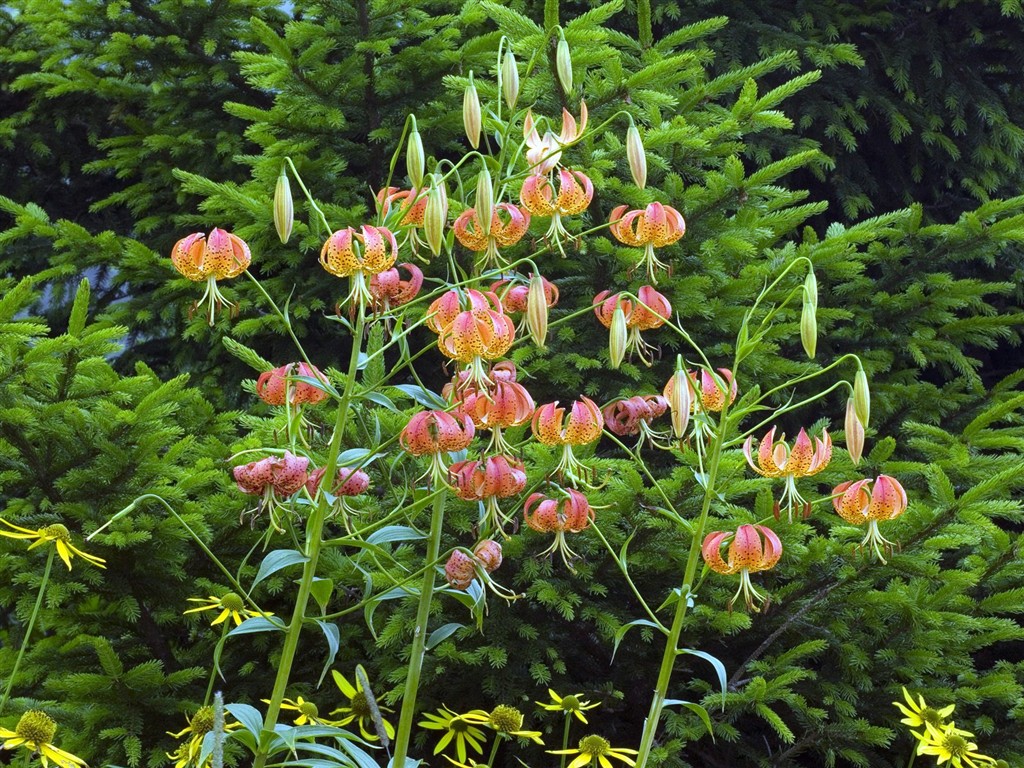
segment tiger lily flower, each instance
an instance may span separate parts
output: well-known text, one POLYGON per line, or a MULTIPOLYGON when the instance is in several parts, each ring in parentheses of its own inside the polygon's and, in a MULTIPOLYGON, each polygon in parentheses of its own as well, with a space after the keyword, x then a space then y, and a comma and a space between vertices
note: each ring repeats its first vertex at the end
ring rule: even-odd
MULTIPOLYGON (((364 470, 348 467, 339 467, 336 472, 335 481, 329 492, 334 497, 332 511, 332 515, 340 515, 347 530, 351 530, 348 515, 355 510, 349 504, 346 498, 363 494, 369 489, 370 483, 369 475, 364 470)), ((315 499, 321 487, 326 468, 318 468, 310 472, 305 488, 310 497, 315 499)))
POLYGON ((242 513, 243 517, 248 513, 254 525, 256 515, 267 509, 272 528, 279 533, 283 533, 285 529, 280 525, 279 513, 287 511, 281 500, 292 496, 305 486, 309 477, 308 469, 309 461, 307 457, 296 456, 285 450, 283 457, 272 456, 240 466, 234 467, 233 476, 239 489, 245 494, 261 496, 261 500, 257 508, 242 513))
POLYGON ((376 274, 370 278, 368 288, 371 299, 370 308, 377 314, 385 314, 396 308, 409 302, 417 296, 422 286, 423 280, 423 273, 416 265, 409 263, 401 263, 394 267, 376 274), (399 269, 405 270, 410 277, 402 279, 399 269))
POLYGON ((524 138, 527 146, 526 156, 531 175, 546 175, 557 166, 561 153, 561 148, 574 142, 584 134, 588 118, 588 112, 585 101, 581 101, 581 109, 579 122, 563 107, 561 132, 557 137, 550 131, 546 131, 543 137, 538 133, 532 111, 528 110, 523 123, 524 138))
POLYGON ((795 478, 813 476, 825 469, 832 457, 832 439, 824 428, 821 437, 816 437, 813 442, 802 427, 791 450, 785 440, 785 434, 779 441, 775 440, 775 427, 772 427, 759 444, 756 464, 752 455, 754 436, 748 437, 744 444, 744 454, 748 463, 755 472, 769 478, 784 477, 785 485, 780 504, 787 508, 789 520, 793 522, 793 510, 798 505, 803 507, 804 518, 810 515, 810 504, 806 502, 796 489, 795 478))
POLYGON ((610 431, 619 436, 639 435, 636 450, 642 446, 645 440, 649 440, 655 445, 667 436, 651 429, 650 422, 666 413, 669 407, 668 399, 660 395, 649 395, 625 398, 614 401, 604 408, 603 413, 606 425, 610 431))
POLYGON ((368 306, 374 300, 367 287, 367 277, 390 269, 397 260, 398 244, 394 235, 388 228, 362 225, 359 234, 351 227, 336 231, 327 240, 321 250, 320 262, 326 271, 338 277, 350 277, 352 282, 351 290, 343 303, 354 300, 368 306))
POLYGON ((512 345, 515 335, 515 325, 504 312, 498 297, 492 292, 485 293, 475 290, 459 291, 452 289, 433 302, 428 309, 427 326, 438 334, 438 346, 442 353, 449 358, 469 365, 467 377, 460 380, 463 385, 484 389, 493 383, 484 369, 484 362, 501 358, 512 345))
POLYGON ((610 230, 614 237, 625 245, 644 248, 644 257, 642 262, 652 283, 657 285, 656 274, 657 270, 669 270, 668 266, 656 258, 654 249, 670 245, 681 239, 685 232, 686 226, 683 217, 675 208, 653 201, 643 210, 632 210, 626 213, 627 205, 621 205, 613 209, 610 218, 610 230))
POLYGON ((296 379, 296 377, 306 377, 327 383, 325 375, 318 369, 303 362, 298 362, 285 365, 263 373, 257 378, 256 393, 262 401, 272 406, 314 404, 321 402, 328 396, 327 391, 312 384, 296 379))
POLYGON ((492 430, 492 438, 485 452, 490 453, 512 453, 512 448, 503 437, 502 430, 522 425, 531 421, 536 407, 533 398, 523 385, 515 381, 503 380, 494 380, 493 385, 485 390, 467 389, 462 393, 457 412, 468 416, 477 428, 492 430))
MULTIPOLYGON (((507 279, 502 279, 492 284, 490 290, 498 295, 505 312, 510 313, 526 313, 528 308, 529 283, 513 283, 507 279)), ((559 290, 556 285, 540 276, 545 302, 548 308, 556 306, 559 299, 559 290)))
POLYGON ((667 298, 650 286, 643 286, 637 290, 636 298, 629 298, 627 294, 613 294, 609 291, 603 291, 593 298, 593 306, 595 314, 601 323, 607 328, 612 328, 616 307, 621 308, 625 316, 628 333, 625 350, 628 354, 635 352, 645 365, 650 366, 653 362, 653 348, 642 339, 640 331, 659 328, 671 316, 672 308, 667 298))
POLYGON ((430 467, 428 473, 434 485, 443 484, 448 476, 448 468, 441 457, 445 453, 465 450, 471 443, 475 433, 475 427, 472 419, 468 415, 436 410, 419 412, 413 416, 399 435, 399 442, 403 450, 415 456, 430 456, 430 467))
POLYGON ((456 237, 463 246, 472 251, 485 253, 482 266, 490 266, 503 264, 498 246, 505 247, 512 246, 519 242, 526 233, 530 222, 530 213, 510 203, 498 203, 493 206, 493 211, 489 231, 485 232, 479 215, 474 208, 468 208, 454 221, 453 228, 456 237), (505 222, 501 214, 508 218, 505 222))
POLYGON ((483 502, 483 512, 480 521, 483 532, 496 531, 506 536, 502 526, 511 520, 502 512, 498 504, 498 499, 508 498, 519 494, 525 487, 527 478, 523 463, 516 459, 501 455, 497 455, 481 460, 460 461, 452 464, 449 470, 449 477, 456 496, 463 500, 483 502))
POLYGON ((454 550, 445 565, 445 575, 450 587, 462 591, 467 589, 479 573, 485 581, 489 581, 487 574, 491 573, 501 566, 503 557, 501 544, 491 539, 486 539, 475 546, 472 553, 459 549, 454 550))
POLYGON ((574 571, 570 561, 579 557, 568 545, 565 537, 565 533, 578 533, 586 529, 594 518, 594 512, 583 494, 573 489, 563 489, 560 496, 552 498, 541 493, 530 494, 524 505, 524 521, 530 529, 543 533, 555 533, 555 540, 540 556, 552 555, 558 551, 568 569, 574 571))
POLYGON ((420 190, 414 189, 404 190, 394 187, 388 187, 379 191, 376 197, 377 204, 382 216, 386 219, 391 215, 392 207, 397 205, 398 226, 422 227, 427 204, 426 190, 420 190))
POLYGON ((593 183, 583 172, 562 168, 558 170, 559 187, 556 195, 552 180, 546 175, 531 175, 524 181, 520 193, 521 202, 528 212, 537 216, 550 216, 552 220, 545 237, 561 246, 562 240, 572 238, 560 222, 563 216, 580 214, 587 209, 593 197, 593 183))
POLYGON ((596 441, 600 438, 604 423, 603 415, 599 407, 589 398, 582 396, 572 404, 568 418, 565 415, 565 408, 558 407, 558 401, 540 406, 534 414, 531 426, 534 436, 544 445, 562 445, 562 456, 553 471, 575 485, 581 484, 588 485, 584 478, 592 472, 574 457, 573 446, 585 445, 596 441))
POLYGON ((740 573, 740 587, 728 604, 730 610, 738 597, 743 596, 748 609, 758 613, 759 609, 755 603, 764 603, 765 599, 753 586, 750 580, 750 573, 771 569, 781 559, 782 547, 780 539, 770 528, 760 525, 740 525, 735 533, 718 531, 707 534, 702 546, 702 555, 708 566, 716 572, 727 575, 740 573), (722 543, 731 536, 732 540, 728 548, 727 560, 723 560, 721 553, 722 543))
POLYGON ((171 261, 176 270, 189 280, 197 282, 205 280, 207 284, 203 295, 191 308, 192 313, 208 302, 209 306, 208 323, 213 326, 216 310, 225 305, 233 311, 238 309, 221 294, 217 286, 217 280, 235 278, 246 270, 251 262, 251 252, 246 242, 234 234, 215 227, 209 234, 194 233, 178 241, 172 250, 171 261))
POLYGON ((835 487, 833 491, 833 504, 836 511, 845 521, 857 525, 867 524, 869 530, 860 545, 862 549, 869 547, 881 563, 886 563, 883 553, 891 553, 896 545, 882 536, 878 528, 878 522, 896 519, 906 511, 908 504, 906 491, 895 478, 885 475, 880 475, 873 481, 866 479, 844 482, 835 487))

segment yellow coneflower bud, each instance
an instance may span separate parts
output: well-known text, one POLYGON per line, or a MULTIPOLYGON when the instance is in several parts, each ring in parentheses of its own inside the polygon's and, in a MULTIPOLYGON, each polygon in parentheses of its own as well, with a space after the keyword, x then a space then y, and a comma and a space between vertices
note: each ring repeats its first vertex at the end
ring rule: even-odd
POLYGON ((567 95, 571 92, 573 84, 573 75, 571 58, 569 46, 563 34, 560 30, 556 53, 556 71, 563 90, 567 95))
POLYGON ((544 348, 547 334, 548 322, 548 309, 547 298, 542 277, 538 274, 534 274, 530 280, 527 299, 526 324, 532 339, 538 347, 544 348))
POLYGON ((865 428, 869 425, 870 409, 870 394, 867 376, 863 368, 859 368, 855 377, 853 399, 854 407, 857 417, 865 428))
POLYGON ((485 166, 478 176, 475 205, 475 209, 483 230, 482 234, 487 238, 490 234, 490 230, 494 209, 494 202, 493 187, 490 173, 485 166))
POLYGON ((844 429, 847 449, 854 464, 858 464, 862 456, 865 440, 865 429, 857 415, 853 400, 848 398, 846 412, 844 429))
POLYGON ((273 208, 273 219, 276 231, 282 243, 287 244, 293 228, 294 214, 293 200, 290 188, 290 182, 285 168, 282 167, 275 189, 273 208))
POLYGON ((667 399, 669 404, 673 434, 676 439, 681 439, 685 436, 688 426, 693 402, 689 378, 685 370, 677 369, 665 390, 668 390, 667 399))
POLYGON ((625 314, 620 304, 614 310, 610 325, 609 346, 610 365, 614 369, 618 369, 625 356, 627 345, 628 332, 625 314))
POLYGON ((425 237, 432 254, 437 257, 442 251, 444 243, 448 204, 445 186, 443 181, 435 176, 427 195, 423 226, 425 237))
POLYGON ((815 357, 817 336, 816 309, 814 305, 805 297, 801 317, 800 328, 801 342, 806 353, 811 360, 815 357))
POLYGON ((626 139, 626 153, 629 166, 634 183, 641 189, 645 187, 647 175, 646 153, 638 129, 631 119, 626 139))
POLYGON ((502 86, 502 90, 505 101, 510 109, 514 109, 519 93, 519 76, 515 58, 510 48, 506 50, 501 66, 502 86))
POLYGON ((475 149, 479 147, 482 121, 480 102, 471 71, 468 85, 464 93, 463 106, 463 121, 466 134, 470 144, 475 149))
POLYGON ((407 171, 413 188, 417 190, 421 188, 425 171, 425 155, 422 141, 413 116, 413 124, 408 139, 406 159, 407 165, 407 171))

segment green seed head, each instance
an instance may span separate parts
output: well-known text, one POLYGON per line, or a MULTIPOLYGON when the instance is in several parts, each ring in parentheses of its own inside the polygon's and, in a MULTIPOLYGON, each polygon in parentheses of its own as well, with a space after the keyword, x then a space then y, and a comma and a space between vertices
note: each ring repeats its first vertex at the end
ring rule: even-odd
POLYGON ((227 610, 235 612, 242 611, 244 608, 245 604, 242 598, 235 593, 229 592, 223 596, 220 600, 221 607, 227 610))
POLYGON ((521 730, 523 724, 524 716, 522 712, 512 706, 504 705, 498 705, 490 714, 489 719, 490 723, 494 729, 500 732, 509 733, 521 730))
POLYGON ((213 730, 214 726, 214 711, 212 706, 204 706, 199 709, 190 720, 190 728, 194 736, 201 736, 213 730))
POLYGON ((579 742, 579 748, 582 753, 594 756, 598 756, 607 755, 611 749, 609 741, 601 736, 593 735, 589 735, 582 738, 579 742))
POLYGON ((17 736, 26 740, 30 746, 36 747, 41 744, 48 744, 53 740, 57 726, 56 722, 49 716, 40 710, 28 710, 20 718, 15 729, 17 736))
POLYGON ((67 527, 62 524, 53 524, 43 528, 41 531, 43 538, 50 540, 54 540, 63 542, 67 544, 71 544, 71 537, 67 527))

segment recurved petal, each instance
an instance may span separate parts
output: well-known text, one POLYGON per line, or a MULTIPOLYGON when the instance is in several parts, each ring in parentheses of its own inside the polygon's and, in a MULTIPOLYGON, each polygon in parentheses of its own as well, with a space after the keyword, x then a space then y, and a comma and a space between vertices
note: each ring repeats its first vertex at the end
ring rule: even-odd
MULTIPOLYGON (((776 428, 773 426, 761 441, 758 450, 758 464, 760 468, 760 473, 767 477, 778 477, 783 474, 783 470, 777 462, 774 454, 775 442, 774 440, 776 428)), ((786 462, 782 462, 784 466, 786 462)))
POLYGON ((746 524, 739 526, 728 550, 728 563, 733 572, 744 569, 756 570, 762 559, 763 554, 760 535, 753 525, 746 524))
POLYGON ((546 176, 536 175, 531 175, 523 183, 520 196, 523 207, 531 214, 541 216, 549 216, 556 212, 556 208, 552 203, 553 194, 550 182, 546 176))
POLYGON ((763 551, 760 566, 755 570, 767 570, 775 566, 781 557, 783 549, 781 541, 777 534, 769 527, 761 525, 756 525, 755 527, 764 538, 763 551))
POLYGON ((544 445, 558 445, 563 444, 562 424, 564 416, 564 408, 558 408, 558 401, 542 405, 535 412, 531 425, 534 436, 544 445))
POLYGON ((710 532, 705 538, 702 547, 702 556, 709 567, 717 573, 728 574, 734 572, 724 561, 721 556, 721 545, 724 540, 730 533, 722 531, 710 532))
POLYGON ((194 281, 204 280, 207 276, 208 271, 204 264, 204 256, 206 248, 204 233, 199 232, 190 235, 178 241, 172 250, 171 259, 174 266, 178 272, 188 279, 194 281))
POLYGON ((488 245, 487 238, 482 232, 482 227, 475 209, 469 207, 454 221, 453 228, 455 236, 464 247, 475 252, 480 252, 486 250, 488 245))
POLYGON ((810 474, 814 458, 814 450, 810 439, 805 429, 801 428, 787 459, 784 469, 786 474, 795 477, 803 477, 810 474))
POLYGON ((593 185, 589 178, 581 172, 562 168, 559 172, 559 190, 557 200, 557 207, 559 212, 564 215, 572 215, 581 213, 587 209, 593 197, 593 185))
POLYGON ((573 403, 569 419, 564 434, 564 442, 573 445, 584 445, 599 439, 604 425, 603 416, 599 407, 590 399, 582 395, 581 398, 573 403))
POLYGON ((324 244, 320 257, 320 262, 324 269, 333 275, 340 277, 349 277, 361 268, 361 263, 353 248, 353 240, 354 230, 349 227, 333 233, 324 244))
POLYGON ((833 490, 833 506, 837 513, 846 521, 852 524, 859 525, 865 523, 868 519, 867 515, 870 502, 870 497, 865 487, 871 481, 866 479, 855 481, 847 481, 836 486, 833 490))
POLYGON ((868 519, 879 520, 889 520, 894 519, 900 515, 906 510, 908 502, 905 490, 899 482, 890 476, 879 475, 873 486, 868 514, 868 519))

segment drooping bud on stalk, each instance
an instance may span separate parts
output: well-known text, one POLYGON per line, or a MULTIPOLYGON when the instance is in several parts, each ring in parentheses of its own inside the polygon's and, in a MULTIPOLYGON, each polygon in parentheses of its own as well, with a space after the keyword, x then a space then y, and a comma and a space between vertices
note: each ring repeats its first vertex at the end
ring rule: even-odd
POLYGON ((418 131, 414 115, 412 121, 412 127, 408 139, 406 160, 407 164, 407 171, 413 188, 417 190, 421 188, 425 171, 425 155, 421 137, 418 131))
POLYGON ((645 187, 647 175, 646 153, 638 130, 635 124, 631 119, 626 139, 626 153, 629 166, 634 183, 641 189, 645 187))
POLYGON ((870 414, 870 394, 868 382, 866 374, 862 368, 859 368, 855 377, 853 399, 854 407, 857 417, 865 428, 868 426, 870 414))
POLYGON ((805 293, 805 299, 803 304, 800 327, 801 342, 806 353, 811 360, 815 357, 817 336, 816 307, 808 300, 805 293))
POLYGON ((667 396, 670 410, 673 434, 676 439, 681 439, 685 436, 691 414, 692 400, 691 384, 685 369, 678 368, 670 381, 670 391, 667 396))
POLYGON ((436 174, 427 195, 427 201, 424 216, 423 227, 426 240, 431 251, 434 256, 439 256, 443 248, 448 205, 446 191, 444 183, 436 174))
POLYGON ((480 101, 473 80, 472 72, 470 72, 469 83, 464 93, 463 106, 463 118, 464 128, 469 142, 474 149, 478 148, 480 142, 481 126, 482 122, 480 101))
POLYGON ((559 40, 556 51, 556 70, 561 86, 566 94, 570 94, 573 84, 573 75, 571 58, 569 46, 564 36, 564 34, 560 29, 559 34, 559 40))
POLYGON ((292 231, 294 219, 294 208, 289 179, 287 175, 286 169, 283 165, 276 184, 273 207, 273 217, 275 228, 282 243, 286 245, 292 231))
POLYGON ((818 293, 816 277, 812 268, 806 276, 804 286, 804 296, 805 302, 811 303, 816 310, 818 303, 818 293))
POLYGON ((485 165, 478 176, 475 205, 475 209, 480 222, 483 237, 489 237, 490 233, 492 218, 494 214, 494 201, 493 186, 490 174, 485 165))
POLYGON ((865 429, 857 415, 853 399, 848 399, 844 426, 847 449, 854 464, 858 464, 862 456, 865 440, 865 429))
POLYGON ((526 323, 532 339, 538 347, 544 348, 547 334, 548 320, 548 303, 543 278, 536 273, 531 276, 527 297, 526 323))
POLYGON ((610 365, 614 369, 618 369, 627 351, 628 331, 625 313, 620 303, 615 307, 610 325, 609 348, 610 365))
POLYGON ((501 66, 502 88, 503 95, 506 103, 510 109, 514 109, 519 93, 519 76, 515 58, 512 52, 511 48, 506 50, 501 66))

